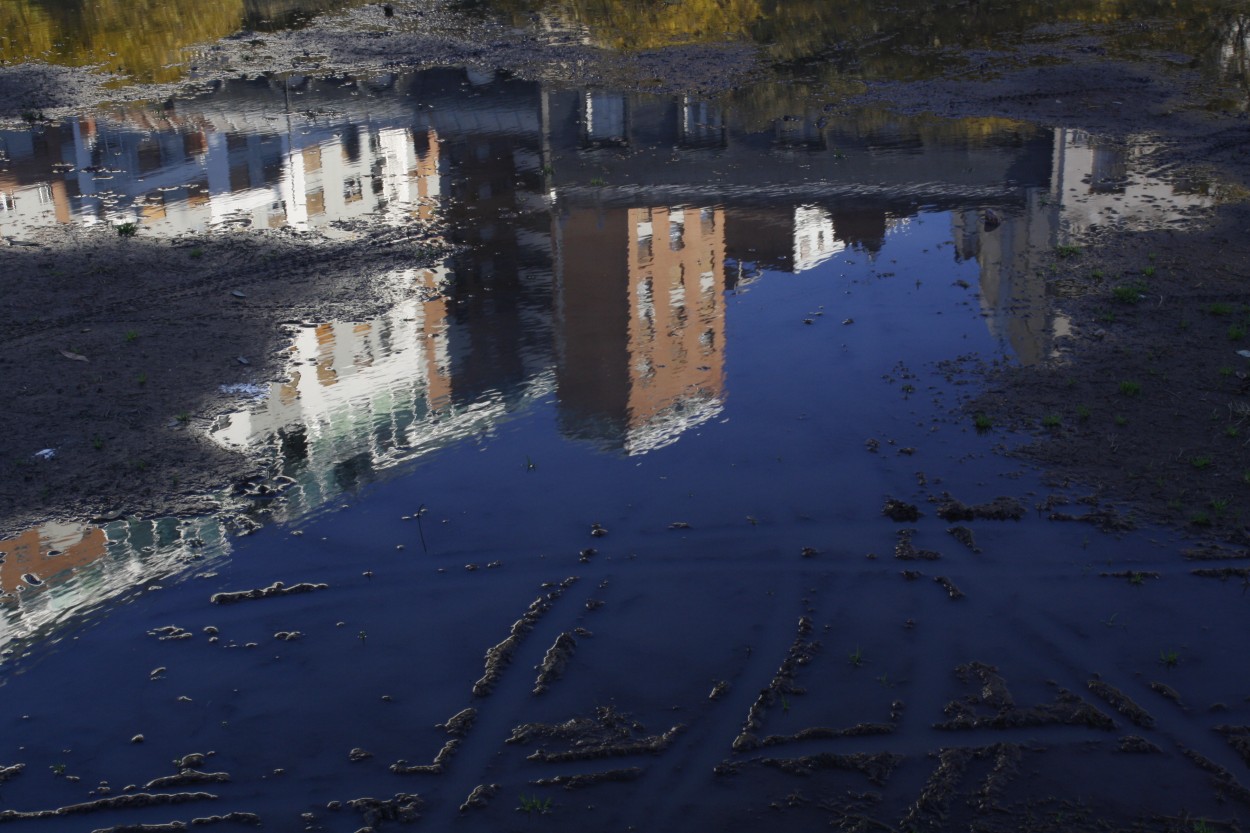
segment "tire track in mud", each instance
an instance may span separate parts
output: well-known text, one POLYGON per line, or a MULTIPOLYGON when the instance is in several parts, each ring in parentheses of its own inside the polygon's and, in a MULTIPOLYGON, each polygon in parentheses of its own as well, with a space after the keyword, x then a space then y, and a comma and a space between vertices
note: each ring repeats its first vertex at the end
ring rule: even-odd
MULTIPOLYGON (((578 571, 570 570, 568 577, 553 583, 557 586, 567 584, 560 594, 530 626, 509 656, 506 664, 494 678, 488 691, 478 694, 481 689, 473 682, 467 683, 466 704, 477 710, 473 725, 460 736, 455 755, 429 791, 424 822, 435 829, 450 829, 463 812, 471 812, 484 805, 468 801, 475 794, 484 800, 501 800, 490 789, 497 782, 506 790, 513 768, 505 757, 505 741, 518 723, 524 722, 523 710, 534 698, 534 668, 540 666, 548 650, 561 634, 571 631, 590 611, 583 605, 577 606, 582 594, 577 591, 601 584, 603 577, 596 577, 594 586, 578 571), (484 785, 485 791, 475 792, 484 785)), ((502 643, 485 648, 487 656, 502 643)), ((588 649, 583 643, 578 649, 588 649)))
POLYGON ((768 619, 768 626, 751 645, 749 658, 733 676, 725 675, 731 686, 723 696, 703 702, 700 714, 692 717, 684 738, 649 768, 636 794, 635 806, 650 808, 651 827, 657 830, 676 830, 684 828, 686 811, 682 797, 706 794, 707 784, 715 778, 714 768, 733 755, 733 742, 743 730, 743 721, 775 675, 796 640, 796 623, 819 607, 817 600, 821 594, 809 587, 812 573, 829 574, 828 564, 812 570, 787 570, 774 598, 774 615, 768 619))
POLYGON ((1172 688, 1158 679, 1159 673, 1146 674, 1137 679, 1126 679, 1096 670, 1105 663, 1057 632, 1060 622, 1051 621, 1048 627, 1040 627, 1041 618, 1012 617, 1011 626, 1014 632, 1049 650, 1050 666, 1063 665, 1072 690, 1088 695, 1087 699, 1111 716, 1117 724, 1114 733, 1100 739, 1109 746, 1118 743, 1126 736, 1138 736, 1152 743, 1164 752, 1212 774, 1213 788, 1218 791, 1232 779, 1233 794, 1242 803, 1250 807, 1250 792, 1243 779, 1250 774, 1250 763, 1240 758, 1234 745, 1217 742, 1219 725, 1228 723, 1226 715, 1188 708, 1171 701, 1172 688), (1144 726, 1120 712, 1113 703, 1117 694, 1128 698, 1148 715, 1150 725, 1144 726), (1101 697, 1090 691, 1091 681, 1115 689, 1110 698, 1101 697), (1200 739, 1200 744, 1189 745, 1181 739, 1200 739), (1245 792, 1237 796, 1236 786, 1245 792), (1233 774, 1239 772, 1244 778, 1238 778, 1233 774))

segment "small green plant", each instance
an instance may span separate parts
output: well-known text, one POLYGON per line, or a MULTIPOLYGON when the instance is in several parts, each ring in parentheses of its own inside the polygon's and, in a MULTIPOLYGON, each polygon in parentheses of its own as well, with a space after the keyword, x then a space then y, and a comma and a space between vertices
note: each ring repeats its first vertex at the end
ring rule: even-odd
POLYGON ((1212 463, 1212 458, 1209 456, 1199 456, 1190 459, 1190 462, 1193 467, 1198 470, 1203 470, 1210 467, 1212 463))
POLYGON ((1134 381, 1121 381, 1119 385, 1119 391, 1122 395, 1131 397, 1139 395, 1141 392, 1141 384, 1134 381))
POLYGON ((603 178, 599 177, 594 177, 590 180, 589 184, 594 187, 601 187, 606 186, 606 182, 603 178))
POLYGON ((1160 662, 1164 664, 1167 668, 1173 668, 1177 666, 1179 662, 1179 655, 1178 651, 1165 649, 1160 651, 1160 662))
POLYGON ((1116 426, 1122 427, 1127 425, 1128 421, 1126 417, 1122 415, 1115 415, 1113 419, 1116 426))
POLYGON ((790 703, 787 697, 783 695, 781 699, 781 704, 783 712, 788 713, 790 709, 790 703))
POLYGON ((1225 435, 1230 438, 1235 438, 1240 434, 1240 429, 1238 425, 1228 425, 1225 429, 1225 435))
POLYGON ((1091 416, 1091 410, 1086 406, 1082 404, 1077 406, 1076 413, 1079 420, 1083 422, 1088 421, 1091 416))
POLYGON ((1221 377, 1231 377, 1235 372, 1232 366, 1225 365, 1219 368, 1218 372, 1221 377))
POLYGON ((124 339, 126 343, 133 343, 139 338, 139 334, 137 330, 132 329, 125 332, 124 339))
POLYGON ((96 435, 92 437, 91 443, 94 449, 98 451, 104 447, 104 441, 100 436, 96 435))
POLYGON ((357 635, 357 638, 361 641, 362 645, 366 643, 367 639, 367 632, 364 630, 360 630, 357 635))
POLYGON ((193 259, 198 259, 204 256, 204 250, 200 247, 194 247, 188 252, 189 256, 193 259))
POLYGON ((1096 317, 1099 322, 1109 324, 1114 323, 1117 319, 1115 312, 1108 310, 1103 310, 1098 312, 1096 317))
POLYGON ((50 766, 50 768, 54 775, 59 776, 63 775, 67 769, 67 765, 64 763, 57 763, 50 766))
POLYGON ((1112 292, 1113 297, 1118 303, 1125 304, 1137 304, 1142 298, 1141 289, 1136 285, 1130 284, 1116 286, 1112 292))
POLYGON ((136 382, 141 386, 147 384, 148 378, 146 372, 140 372, 136 378, 136 382))
POLYGON ((1212 499, 1210 503, 1212 510, 1218 515, 1222 515, 1228 510, 1229 500, 1222 498, 1218 498, 1216 499, 1212 499))
POLYGON ((861 648, 857 646, 855 650, 848 655, 849 662, 855 667, 860 667, 864 663, 864 657, 861 648))
POLYGON ((990 431, 993 427, 993 422, 989 416, 984 413, 977 413, 974 418, 974 425, 978 433, 984 433, 990 431))
POLYGON ((1129 583, 1134 586, 1140 586, 1144 584, 1145 578, 1145 574, 1141 572, 1135 571, 1129 574, 1129 583))
POLYGON ((1074 245, 1058 245, 1055 251, 1057 256, 1061 258, 1070 258, 1078 256, 1081 252, 1081 247, 1074 245))
POLYGON ((1156 268, 1152 265, 1146 267, 1142 270, 1144 275, 1148 277, 1152 277, 1156 272, 1156 268))
POLYGON ((190 419, 190 414, 184 411, 176 415, 175 418, 177 422, 184 425, 188 423, 190 419))
POLYGON ((1091 273, 1091 277, 1097 280, 1101 280, 1105 275, 1104 271, 1101 269, 1094 269, 1091 273))
POLYGON ((551 798, 540 798, 537 796, 528 796, 521 794, 519 801, 518 811, 530 814, 548 814, 551 810, 552 801, 551 798))
POLYGON ((894 682, 889 679, 888 674, 884 673, 875 680, 884 688, 894 688, 894 682))
POLYGON ((149 465, 147 461, 143 459, 139 459, 134 462, 134 467, 137 471, 142 472, 146 471, 149 465))
POLYGON ((1194 526, 1205 528, 1211 526, 1211 520, 1209 515, 1204 511, 1196 511, 1190 517, 1190 523, 1194 526))
POLYGON ((1191 833, 1216 833, 1216 829, 1207 823, 1205 820, 1200 819, 1193 822, 1191 826, 1191 833))
POLYGON ((138 226, 135 222, 127 222, 116 225, 115 228, 117 233, 120 237, 127 238, 133 237, 137 234, 138 226))
POLYGON ((1048 414, 1042 418, 1041 423, 1044 428, 1056 428, 1060 426, 1061 422, 1060 416, 1056 414, 1048 414))
POLYGON ((1244 326, 1234 325, 1228 328, 1227 333, 1228 339, 1232 341, 1238 341, 1243 340, 1246 336, 1246 330, 1244 326))
POLYGON ((1224 302, 1213 302, 1208 307, 1208 312, 1212 315, 1221 316, 1230 314, 1234 312, 1233 306, 1231 304, 1224 302))

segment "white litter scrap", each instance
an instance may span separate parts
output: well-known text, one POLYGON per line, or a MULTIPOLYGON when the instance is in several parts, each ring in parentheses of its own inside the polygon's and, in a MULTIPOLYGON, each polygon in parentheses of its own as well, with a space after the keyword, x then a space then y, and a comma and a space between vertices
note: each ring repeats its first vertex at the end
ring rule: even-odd
POLYGON ((52 448, 45 448, 34 453, 33 457, 42 460, 51 460, 55 458, 57 453, 56 449, 52 448))

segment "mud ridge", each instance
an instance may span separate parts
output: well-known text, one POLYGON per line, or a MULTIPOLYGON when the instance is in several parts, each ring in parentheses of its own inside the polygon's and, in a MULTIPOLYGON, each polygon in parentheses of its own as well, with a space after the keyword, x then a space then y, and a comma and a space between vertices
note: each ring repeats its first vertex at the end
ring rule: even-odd
POLYGON ((538 668, 539 673, 536 679, 533 694, 541 694, 549 688, 550 684, 559 678, 576 648, 577 642, 569 632, 563 632, 556 639, 552 646, 548 649, 541 664, 538 668))
POLYGON ((903 756, 895 753, 869 753, 840 754, 834 753, 820 753, 794 758, 761 758, 757 761, 762 765, 776 768, 793 775, 805 776, 817 771, 831 769, 858 772, 864 775, 875 785, 884 785, 893 771, 903 761, 903 756))
POLYGON ((779 695, 806 693, 804 689, 795 686, 793 682, 799 668, 810 663, 819 647, 819 642, 807 639, 813 628, 811 619, 805 616, 800 618, 797 627, 797 635, 776 673, 750 707, 741 732, 734 741, 732 747, 735 752, 748 751, 757 747, 759 742, 755 734, 762 726, 767 709, 775 702, 779 695))
POLYGON ((101 798, 88 802, 60 807, 55 809, 35 811, 17 811, 11 809, 0 811, 0 823, 23 820, 69 816, 94 812, 121 809, 132 809, 153 806, 185 803, 194 801, 217 800, 217 795, 203 792, 162 794, 138 793, 101 798))
POLYGON ((475 696, 483 697, 489 694, 509 663, 524 637, 563 594, 570 587, 577 581, 577 577, 570 577, 557 584, 543 585, 549 591, 530 604, 525 613, 512 625, 508 638, 487 650, 485 657, 485 668, 483 676, 474 683, 472 691, 475 696))
POLYGON ((311 592, 328 588, 328 584, 303 582, 287 587, 282 581, 276 581, 271 585, 264 588, 259 588, 243 591, 223 592, 215 594, 209 599, 212 604, 233 604, 241 601, 270 598, 311 592))
POLYGON ((638 767, 629 767, 609 770, 595 773, 571 775, 564 775, 534 780, 532 784, 540 786, 558 786, 568 790, 579 789, 605 783, 630 782, 642 776, 643 770, 638 767))

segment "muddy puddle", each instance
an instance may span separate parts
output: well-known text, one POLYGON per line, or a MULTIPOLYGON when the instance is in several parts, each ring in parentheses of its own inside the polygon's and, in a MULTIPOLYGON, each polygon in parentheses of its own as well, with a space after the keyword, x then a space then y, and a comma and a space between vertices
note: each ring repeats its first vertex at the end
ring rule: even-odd
MULTIPOLYGON (((159 427, 239 465, 202 494, 218 511, 165 513, 127 509, 30 526, 0 543, 0 824, 19 830, 121 830, 133 825, 276 829, 715 830, 1239 830, 1250 820, 1250 710, 1238 624, 1244 616, 1244 549, 1201 549, 1075 479, 1062 484, 1003 452, 1026 441, 965 407, 981 390, 969 366, 1027 368, 1062 359, 1083 326, 1053 305, 1056 263, 1094 234, 1179 231, 1207 221, 1219 200, 1211 180, 1162 175, 1151 160, 1165 139, 992 117, 946 119, 854 105, 797 59, 841 55, 857 14, 816 25, 817 9, 794 3, 792 19, 749 4, 666 6, 630 23, 609 4, 497 7, 489 13, 561 37, 636 50, 670 42, 700 20, 735 39, 789 48, 781 76, 719 95, 663 94, 543 82, 492 69, 439 68, 331 75, 278 73, 222 81, 195 95, 107 106, 0 132, 0 233, 10 253, 120 237, 196 264, 258 241, 288 241, 238 269, 288 258, 315 272, 318 250, 370 262, 370 314, 289 316, 276 293, 213 282, 217 307, 186 317, 184 340, 267 303, 276 311, 268 353, 214 353, 196 407, 162 416, 159 427), (767 21, 789 22, 813 41, 760 31, 767 21), (409 236, 421 245, 368 260, 409 236)), ((104 413, 93 427, 33 432, 15 474, 37 484, 97 465, 104 413)), ((111 359, 72 316, 49 332, 76 336, 57 356, 68 394, 108 385, 111 359)), ((155 335, 116 333, 118 355, 155 335)), ((162 459, 148 486, 182 470, 162 459)), ((927 60, 955 60, 929 41, 927 60)), ((282 21, 283 10, 241 11, 282 21)))

